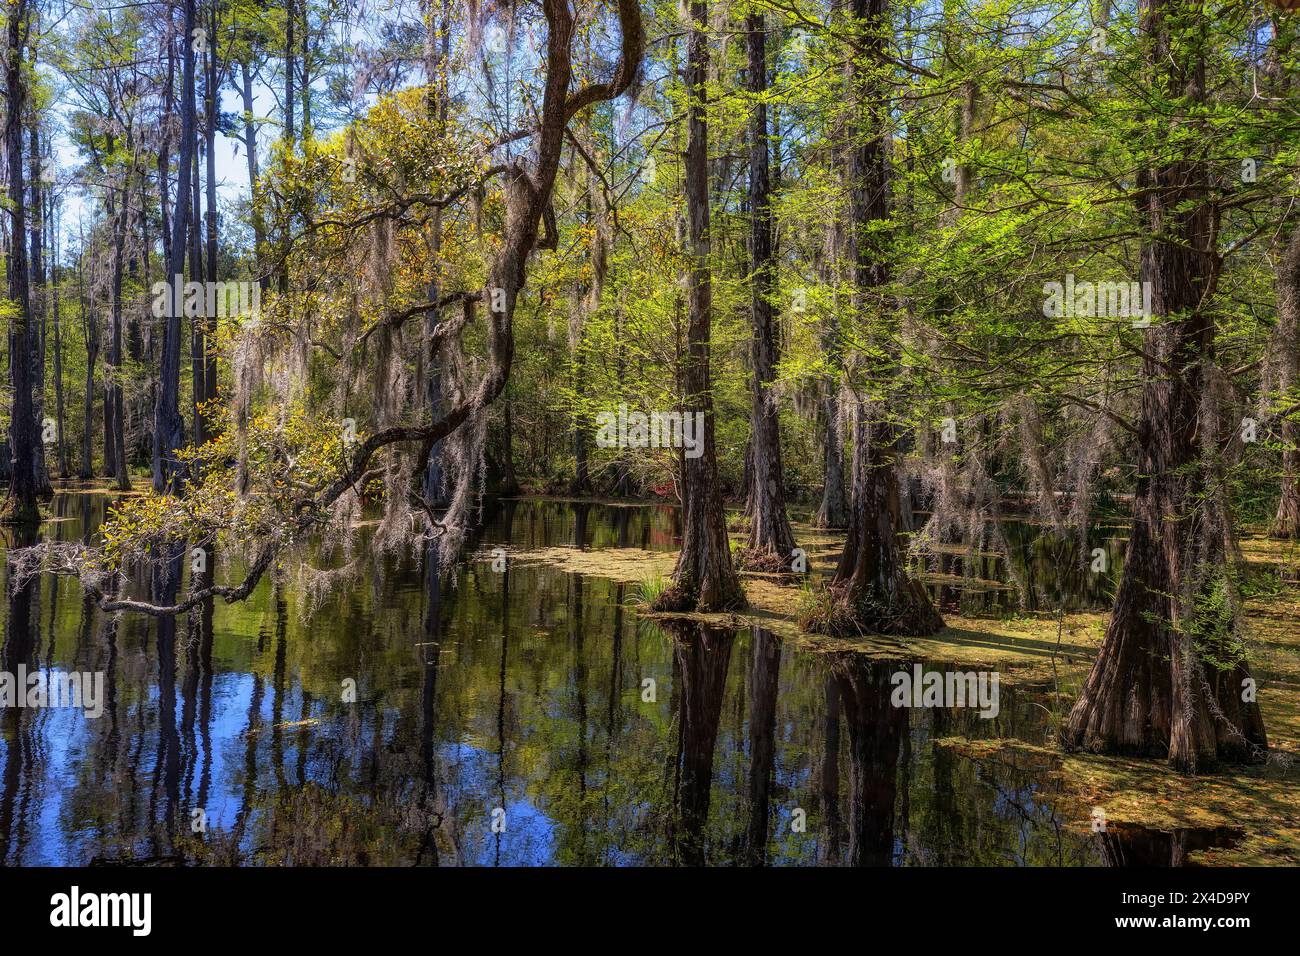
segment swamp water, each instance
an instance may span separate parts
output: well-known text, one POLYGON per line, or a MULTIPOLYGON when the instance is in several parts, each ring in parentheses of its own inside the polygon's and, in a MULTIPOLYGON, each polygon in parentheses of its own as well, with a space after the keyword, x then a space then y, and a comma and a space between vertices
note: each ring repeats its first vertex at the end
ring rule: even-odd
MULTIPOLYGON (((1010 749, 979 761, 940 743, 944 738, 1006 738, 1041 744, 1049 731, 1044 690, 1003 687, 997 717, 983 720, 973 708, 892 708, 890 676, 913 662, 800 649, 759 628, 660 627, 637 617, 632 586, 515 559, 497 572, 488 556, 494 546, 673 549, 675 510, 548 501, 508 501, 489 507, 471 545, 478 556, 430 588, 418 561, 389 561, 324 600, 305 621, 294 586, 263 581, 249 601, 165 622, 130 614, 114 619, 91 610, 73 580, 45 577, 4 603, 4 667, 105 673, 104 714, 95 720, 81 710, 12 708, 0 712, 0 866, 120 863, 591 865, 753 864, 802 865, 1100 864, 1141 860, 1088 832, 1088 808, 1060 793, 1047 760, 1010 749)), ((110 499, 103 494, 62 492, 42 533, 66 540, 94 533, 110 499)))

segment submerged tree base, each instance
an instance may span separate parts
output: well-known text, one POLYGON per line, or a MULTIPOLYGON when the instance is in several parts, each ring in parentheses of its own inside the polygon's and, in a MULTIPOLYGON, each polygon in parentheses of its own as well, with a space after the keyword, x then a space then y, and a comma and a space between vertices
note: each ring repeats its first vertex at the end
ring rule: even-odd
POLYGON ((800 626, 807 632, 837 636, 856 636, 870 634, 894 636, 932 636, 945 626, 942 618, 934 608, 920 583, 902 578, 891 590, 852 588, 852 582, 829 586, 800 617, 800 626))
POLYGON ((779 553, 771 549, 741 547, 736 549, 733 555, 736 569, 746 571, 779 574, 792 572, 790 557, 779 553))
POLYGON ((738 588, 723 592, 713 588, 704 588, 696 592, 673 583, 651 603, 649 610, 653 612, 666 613, 687 613, 696 612, 707 613, 745 610, 749 605, 742 588, 738 588))

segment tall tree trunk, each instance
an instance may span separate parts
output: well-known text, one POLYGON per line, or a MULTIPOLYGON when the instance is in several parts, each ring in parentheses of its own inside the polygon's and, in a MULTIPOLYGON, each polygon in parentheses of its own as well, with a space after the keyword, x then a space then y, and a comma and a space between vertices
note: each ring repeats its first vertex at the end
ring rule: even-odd
POLYGON ((184 424, 179 408, 180 363, 182 328, 178 290, 183 290, 183 278, 189 227, 195 143, 195 61, 192 37, 196 19, 195 0, 185 0, 182 51, 181 139, 167 279, 170 291, 161 354, 158 391, 156 404, 152 454, 153 489, 158 493, 178 493, 183 483, 183 474, 175 452, 185 445, 184 424))
POLYGON ((98 325, 93 316, 92 310, 87 310, 84 276, 85 243, 83 238, 82 251, 78 258, 78 299, 86 357, 86 370, 81 465, 77 476, 82 480, 90 480, 93 476, 94 398, 95 390, 95 372, 100 346, 98 325))
MULTIPOLYGON (((218 215, 216 181, 215 137, 218 118, 219 82, 220 70, 217 60, 217 43, 210 44, 206 60, 207 69, 205 113, 206 161, 206 205, 205 230, 207 279, 213 289, 218 280, 218 215)), ((217 396, 217 359, 216 344, 217 322, 215 311, 209 310, 204 325, 204 400, 211 403, 217 396)), ((203 433, 196 441, 200 444, 214 436, 209 410, 202 417, 203 433)), ((209 31, 211 36, 217 37, 217 0, 211 0, 209 7, 209 31)))
POLYGON ((8 296, 15 310, 11 323, 11 373, 14 391, 9 430, 9 448, 12 464, 8 496, 3 508, 4 521, 29 528, 39 522, 38 488, 35 478, 35 454, 41 438, 34 407, 34 370, 32 366, 32 321, 27 254, 23 239, 27 226, 25 178, 23 168, 23 122, 27 93, 23 55, 29 31, 27 0, 15 0, 7 7, 7 18, 5 146, 9 180, 8 188, 11 246, 8 267, 8 296))
POLYGON ((29 294, 31 298, 35 336, 32 341, 33 397, 33 415, 41 432, 41 439, 33 451, 34 480, 39 497, 47 499, 53 495, 46 462, 45 424, 46 420, 44 399, 46 352, 47 296, 43 243, 45 231, 39 128, 39 119, 33 116, 29 133, 31 181, 30 267, 31 271, 29 294))
MULTIPOLYGON (((286 0, 285 9, 284 88, 284 122, 282 139, 291 152, 296 139, 295 117, 296 49, 294 39, 296 23, 296 17, 294 0, 286 0)), ((277 288, 282 293, 288 292, 288 274, 285 259, 287 255, 287 225, 286 232, 280 235, 280 262, 277 275, 277 288)))
POLYGON ((717 473, 710 373, 711 283, 706 87, 709 63, 707 2, 696 0, 690 6, 692 22, 688 43, 686 87, 690 100, 685 172, 685 186, 689 228, 689 267, 687 348, 682 370, 685 414, 702 416, 703 430, 697 455, 683 458, 683 527, 682 546, 673 575, 673 582, 657 602, 662 610, 720 610, 745 606, 745 598, 732 564, 717 473))
POLYGON ((1278 319, 1273 348, 1278 362, 1277 387, 1284 410, 1279 429, 1282 446, 1282 468, 1279 504, 1269 533, 1276 538, 1300 538, 1300 426, 1297 422, 1300 412, 1295 407, 1300 401, 1300 225, 1295 225, 1292 230, 1276 274, 1276 288, 1278 319))
POLYGON ((311 115, 311 68, 310 52, 311 34, 309 17, 310 11, 309 0, 301 0, 302 20, 300 34, 301 56, 301 73, 299 91, 302 109, 302 121, 301 134, 304 142, 313 136, 313 125, 311 115))
MULTIPOLYGON (((427 301, 434 304, 424 314, 424 321, 427 350, 421 362, 425 378, 423 391, 430 421, 436 421, 444 412, 445 404, 442 354, 434 345, 441 320, 441 310, 436 306, 441 294, 441 259, 442 210, 436 208, 430 215, 428 239, 431 267, 430 279, 426 291, 427 301)), ((442 0, 440 19, 435 13, 433 0, 424 0, 426 105, 428 119, 437 126, 445 123, 447 113, 447 90, 445 73, 448 59, 451 27, 447 1, 442 0)), ((446 497, 442 443, 437 441, 431 450, 423 478, 423 495, 430 505, 436 507, 445 504, 446 497)), ((509 468, 509 408, 507 404, 507 468, 509 468)))
MULTIPOLYGON (((572 435, 575 464, 575 471, 570 486, 570 494, 577 496, 590 494, 591 490, 588 463, 588 433, 586 424, 581 415, 575 415, 572 424, 572 435)), ((574 349, 574 382, 575 392, 580 395, 585 393, 585 364, 581 328, 574 349)))
POLYGON ((57 224, 54 220, 54 205, 52 197, 50 203, 50 213, 53 259, 50 272, 49 291, 52 303, 54 342, 54 375, 56 414, 56 426, 59 478, 65 481, 69 476, 67 450, 65 442, 65 405, 64 401, 62 327, 60 312, 58 252, 58 235, 57 224))
POLYGON ((514 466, 513 453, 513 426, 512 403, 507 397, 503 403, 502 476, 501 480, 500 493, 504 495, 517 495, 520 489, 514 466))
POLYGON ((284 118, 283 139, 291 148, 295 140, 295 107, 296 49, 294 39, 296 24, 295 0, 286 0, 285 5, 284 87, 284 118))
MULTIPOLYGON (((898 486, 896 471, 896 433, 885 403, 868 403, 857 394, 854 412, 854 460, 849 527, 844 549, 832 586, 833 614, 812 626, 833 633, 877 632, 887 634, 929 635, 944 625, 921 585, 907 577, 897 539, 898 486)), ((885 0, 852 0, 857 33, 857 52, 850 67, 859 122, 850 156, 850 240, 854 280, 853 314, 859 318, 874 314, 884 328, 877 332, 884 353, 893 353, 895 324, 886 320, 893 307, 880 288, 888 281, 888 267, 871 226, 887 220, 889 105, 878 75, 885 58, 885 32, 888 22, 885 0)), ((853 373, 865 374, 874 381, 888 381, 895 373, 894 360, 858 358, 853 373)))
MULTIPOLYGON (((829 371, 823 380, 822 417, 825 423, 823 478, 823 492, 813 523, 814 527, 825 529, 842 529, 847 527, 849 512, 844 470, 844 438, 840 412, 840 383, 843 372, 843 352, 838 303, 834 303, 830 314, 822 319, 820 339, 829 371)), ((837 219, 828 230, 826 251, 822 270, 824 282, 838 282, 843 243, 843 228, 837 219)))
MULTIPOLYGON (((162 260, 164 269, 168 274, 163 277, 170 282, 171 248, 171 225, 168 205, 171 153, 171 123, 163 123, 157 161, 160 219, 160 234, 162 245, 162 260)), ((164 114, 171 115, 174 109, 175 46, 174 23, 169 5, 168 10, 168 31, 166 39, 167 71, 162 100, 164 114)))
POLYGON ((250 188, 250 197, 253 202, 251 216, 255 242, 254 256, 257 268, 260 291, 265 292, 269 287, 269 278, 266 274, 262 259, 265 251, 265 221, 257 200, 257 185, 259 177, 259 161, 257 151, 257 130, 253 121, 254 105, 249 66, 246 61, 240 63, 244 127, 244 140, 250 188))
POLYGON ((128 490, 130 486, 125 440, 124 407, 122 384, 123 352, 123 323, 122 292, 127 222, 126 193, 124 188, 122 205, 118 208, 110 187, 108 212, 112 225, 112 235, 109 348, 108 363, 109 370, 105 393, 105 470, 114 479, 117 490, 128 490))
MULTIPOLYGON (((1193 773, 1221 759, 1243 759, 1258 755, 1267 744, 1258 703, 1241 700, 1249 673, 1243 652, 1231 650, 1216 633, 1192 637, 1198 626, 1196 607, 1210 583, 1190 562, 1222 560, 1221 544, 1207 539, 1202 444, 1216 441, 1202 412, 1207 365, 1213 361, 1216 328, 1209 302, 1215 283, 1214 214, 1208 202, 1209 168, 1188 147, 1182 158, 1162 159, 1159 165, 1140 169, 1136 184, 1146 233, 1142 251, 1142 280, 1150 283, 1153 313, 1160 321, 1144 333, 1141 409, 1138 427, 1139 461, 1132 530, 1115 604, 1102 647, 1061 736, 1066 746, 1094 751, 1167 756, 1174 768, 1193 773), (1222 669, 1205 664, 1206 656, 1225 663, 1222 669)), ((1144 0, 1138 29, 1154 84, 1169 98, 1198 104, 1206 101, 1202 25, 1184 0, 1144 0)), ((1230 575, 1222 574, 1218 583, 1231 588, 1230 575)))
POLYGON ((750 127, 750 175, 749 188, 751 227, 752 290, 751 305, 753 332, 751 356, 753 368, 751 403, 751 484, 748 489, 751 508, 747 560, 757 563, 755 551, 788 563, 796 542, 786 513, 778 410, 773 386, 779 357, 773 305, 776 287, 769 174, 769 133, 765 100, 767 86, 765 19, 760 12, 747 16, 748 74, 749 89, 756 99, 750 127))
MULTIPOLYGON (((191 354, 191 390, 193 443, 196 447, 206 442, 208 434, 203 407, 208 392, 206 355, 207 347, 206 342, 208 315, 206 295, 204 305, 189 314, 191 354)), ((196 147, 194 151, 190 207, 189 271, 193 281, 204 282, 207 277, 204 265, 205 259, 201 201, 200 151, 198 144, 198 131, 196 127, 196 147)), ((207 67, 205 63, 203 70, 206 88, 207 67)), ((205 125, 207 111, 205 104, 205 125)))

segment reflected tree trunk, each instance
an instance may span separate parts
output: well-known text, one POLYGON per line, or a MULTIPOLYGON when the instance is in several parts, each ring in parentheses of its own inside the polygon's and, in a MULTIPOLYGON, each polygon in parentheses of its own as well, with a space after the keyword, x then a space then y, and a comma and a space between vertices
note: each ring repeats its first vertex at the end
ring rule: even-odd
POLYGON ((729 663, 734 637, 731 631, 700 625, 672 628, 673 652, 681 687, 677 713, 680 729, 677 764, 680 777, 679 807, 680 827, 676 848, 679 860, 689 866, 700 866, 706 862, 706 829, 709 815, 714 755, 729 663))
POLYGON ((834 667, 843 703, 845 721, 848 729, 850 773, 847 864, 854 866, 888 866, 893 860, 894 824, 899 753, 902 737, 907 731, 907 710, 890 704, 891 674, 903 665, 886 661, 874 661, 857 654, 845 654, 836 658, 834 667))
POLYGON ((775 768, 775 738, 777 703, 781 658, 780 640, 769 631, 755 626, 752 633, 749 681, 750 710, 749 721, 750 767, 749 792, 749 821, 746 844, 746 862, 756 867, 767 863, 771 790, 775 768))

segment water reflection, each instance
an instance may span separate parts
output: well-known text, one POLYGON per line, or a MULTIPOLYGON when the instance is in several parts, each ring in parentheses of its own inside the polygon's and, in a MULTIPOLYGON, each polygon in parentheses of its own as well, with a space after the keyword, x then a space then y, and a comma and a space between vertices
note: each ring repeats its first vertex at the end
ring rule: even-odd
MULTIPOLYGON (((292 581, 264 582, 245 605, 206 604, 176 621, 100 616, 70 582, 46 579, 6 591, 3 662, 16 665, 104 671, 106 704, 98 720, 70 710, 6 710, 0 717, 0 862, 9 865, 115 862, 258 864, 873 865, 1102 863, 1108 856, 1078 821, 1087 811, 1063 801, 1045 767, 1011 756, 976 762, 943 742, 949 738, 1009 737, 1040 743, 1047 732, 1041 708, 1004 690, 1001 713, 989 721, 972 711, 891 707, 890 676, 903 662, 803 650, 760 628, 655 627, 629 608, 629 586, 522 561, 495 572, 490 559, 442 569, 428 556, 376 567, 362 586, 331 595, 307 617, 292 581)), ((669 509, 507 501, 487 514, 476 545, 672 548, 677 516, 669 509)), ((66 539, 91 535, 104 513, 104 495, 63 494, 46 532, 66 539)), ((159 599, 178 586, 167 574, 151 584, 159 599)))

